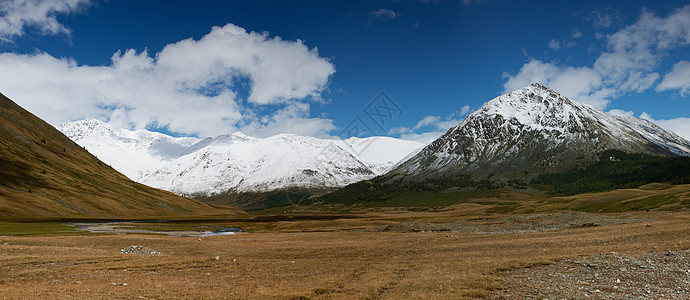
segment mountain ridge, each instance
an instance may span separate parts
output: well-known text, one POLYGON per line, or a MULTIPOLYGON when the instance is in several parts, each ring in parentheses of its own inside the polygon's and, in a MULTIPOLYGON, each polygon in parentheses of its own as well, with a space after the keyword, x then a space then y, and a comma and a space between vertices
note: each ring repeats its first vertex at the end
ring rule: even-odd
POLYGON ((336 188, 361 180, 369 179, 385 172, 410 152, 421 147, 420 143, 385 137, 351 138, 344 140, 321 139, 293 134, 280 134, 265 138, 256 138, 237 132, 204 139, 190 138, 177 138, 144 130, 134 131, 114 128, 106 123, 92 119, 61 124, 57 127, 75 141, 136 181, 180 194, 193 195, 209 195, 230 192, 261 192, 289 188, 336 188), (177 152, 167 156, 154 152, 161 143, 169 154, 174 148, 177 152))

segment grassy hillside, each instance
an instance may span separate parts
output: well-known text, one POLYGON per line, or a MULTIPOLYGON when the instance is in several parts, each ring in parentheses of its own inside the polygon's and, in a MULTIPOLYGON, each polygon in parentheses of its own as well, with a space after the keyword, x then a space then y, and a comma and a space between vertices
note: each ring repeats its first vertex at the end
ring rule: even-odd
POLYGON ((309 201, 308 198, 314 195, 319 195, 328 192, 323 190, 303 188, 290 188, 265 192, 254 192, 236 193, 228 192, 210 196, 202 195, 195 196, 194 198, 210 204, 223 205, 235 207, 250 211, 255 211, 273 208, 278 208, 292 205, 305 203, 309 201))
POLYGON ((234 214, 240 211, 231 208, 211 205, 139 184, 134 182, 102 162, 45 122, 22 108, 0 93, 0 217, 34 216, 107 217, 133 217, 234 214))
POLYGON ((581 168, 574 168, 558 173, 541 174, 531 181, 531 185, 536 188, 547 191, 552 194, 562 196, 593 192, 599 192, 625 188, 635 188, 653 182, 675 184, 690 184, 690 157, 670 157, 628 153, 616 150, 607 150, 600 154, 598 161, 581 168))
MULTIPOLYGON (((628 153, 612 150, 601 153, 598 161, 584 167, 574 168, 558 173, 541 174, 528 184, 517 180, 508 181, 490 180, 476 180, 467 175, 429 179, 421 181, 402 181, 392 182, 388 179, 381 177, 353 184, 329 194, 308 199, 305 203, 335 204, 362 207, 413 207, 440 208, 458 204, 469 203, 484 205, 493 205, 495 211, 510 212, 522 209, 526 212, 538 210, 537 205, 524 205, 515 199, 528 195, 530 199, 535 201, 551 199, 555 196, 581 195, 586 193, 605 192, 620 189, 634 189, 650 183, 683 184, 690 184, 690 157, 667 157, 628 153)), ((684 198, 650 195, 645 194, 632 200, 624 197, 608 201, 608 196, 599 197, 600 202, 594 201, 586 203, 574 202, 570 205, 562 205, 555 209, 594 211, 618 211, 652 209, 676 203, 676 210, 690 205, 684 198)))
POLYGON ((475 180, 467 175, 458 175, 460 176, 429 179, 421 181, 402 181, 392 182, 384 177, 378 177, 370 180, 354 183, 332 193, 327 194, 317 198, 310 199, 311 203, 318 202, 330 204, 358 204, 365 203, 372 205, 390 206, 401 201, 408 204, 402 206, 419 206, 409 202, 423 201, 426 206, 435 206, 452 201, 453 195, 466 198, 461 194, 472 191, 487 191, 517 184, 523 186, 517 181, 506 182, 489 180, 475 180), (442 203, 436 204, 428 199, 441 199, 442 203))

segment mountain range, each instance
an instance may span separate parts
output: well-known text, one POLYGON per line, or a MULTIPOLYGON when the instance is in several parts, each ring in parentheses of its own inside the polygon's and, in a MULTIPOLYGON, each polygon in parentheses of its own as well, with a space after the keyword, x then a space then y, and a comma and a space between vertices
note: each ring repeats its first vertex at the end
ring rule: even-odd
POLYGON ((265 138, 250 137, 239 132, 212 138, 176 137, 145 130, 134 131, 114 128, 102 121, 91 119, 62 124, 57 128, 77 143, 137 182, 181 194, 200 196, 254 192, 264 192, 295 188, 322 189, 337 188, 379 176, 390 182, 413 181, 468 175, 475 179, 510 180, 529 180, 540 174, 561 171, 595 162, 603 151, 610 150, 665 156, 690 156, 690 142, 643 119, 614 115, 570 99, 543 85, 534 84, 500 96, 486 103, 429 145, 386 137, 350 138, 346 140, 322 139, 291 134, 281 134, 265 138))
POLYGON ((422 147, 422 143, 385 137, 351 138, 345 140, 325 139, 289 134, 281 134, 265 138, 250 137, 239 132, 212 138, 200 139, 192 137, 173 137, 160 133, 143 130, 135 131, 115 128, 94 118, 58 125, 59 130, 95 155, 135 181, 180 194, 210 195, 228 192, 262 192, 295 187, 319 189, 341 187, 362 180, 369 179, 384 173, 409 154, 422 147))

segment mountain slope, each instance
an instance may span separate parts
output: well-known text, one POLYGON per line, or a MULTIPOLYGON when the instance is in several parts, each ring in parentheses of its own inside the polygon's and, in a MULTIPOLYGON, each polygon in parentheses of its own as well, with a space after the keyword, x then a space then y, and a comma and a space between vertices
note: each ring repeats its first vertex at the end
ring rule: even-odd
POLYGON ((263 139, 253 138, 237 133, 232 135, 225 135, 203 141, 203 144, 192 147, 191 152, 164 166, 142 179, 143 183, 178 193, 192 194, 199 193, 207 195, 226 191, 239 192, 258 192, 292 187, 325 188, 342 186, 358 181, 370 178, 376 175, 367 166, 331 141, 309 137, 287 134, 282 134, 263 139))
POLYGON ((192 146, 201 140, 193 137, 176 138, 164 134, 143 130, 133 131, 115 128, 99 120, 93 119, 87 119, 58 125, 56 128, 78 144, 84 147, 99 158, 133 180, 138 181, 152 169, 157 169, 179 157, 192 146))
POLYGON ((460 174, 471 174, 479 178, 490 176, 509 178, 533 177, 537 173, 559 171, 596 160, 597 154, 609 148, 629 152, 673 156, 690 156, 690 142, 645 120, 629 117, 615 116, 584 104, 573 101, 540 84, 533 84, 529 86, 495 98, 412 157, 387 174, 391 179, 420 180, 460 174))
POLYGON ((113 217, 173 216, 188 215, 216 215, 234 213, 239 211, 225 207, 217 207, 152 188, 134 182, 100 161, 47 123, 18 106, 0 93, 0 216, 68 216, 113 217))

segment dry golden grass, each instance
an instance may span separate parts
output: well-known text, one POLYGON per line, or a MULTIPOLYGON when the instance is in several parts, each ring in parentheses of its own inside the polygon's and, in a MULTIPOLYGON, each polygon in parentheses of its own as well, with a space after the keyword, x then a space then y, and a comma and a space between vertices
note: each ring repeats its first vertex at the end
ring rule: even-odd
POLYGON ((7 299, 42 298, 150 298, 159 299, 182 298, 294 299, 299 298, 328 299, 447 299, 484 297, 501 288, 500 281, 494 274, 498 270, 548 263, 568 257, 611 252, 632 253, 686 249, 690 248, 690 216, 687 212, 663 213, 635 213, 634 218, 644 218, 645 222, 541 232, 501 234, 477 234, 450 232, 415 233, 393 232, 350 231, 354 228, 370 228, 394 222, 400 218, 442 222, 467 215, 465 210, 436 213, 439 218, 435 220, 434 213, 415 212, 379 213, 355 219, 265 222, 269 230, 236 235, 201 238, 131 235, 15 237, 0 237, 0 295, 7 299), (144 256, 121 254, 119 250, 131 245, 143 245, 161 252, 163 256, 144 256))
POLYGON ((17 105, 0 93, 0 217, 35 217, 39 216, 52 217, 138 217, 165 216, 230 215, 243 213, 239 210, 211 205, 136 183, 102 162, 47 123, 17 105))

